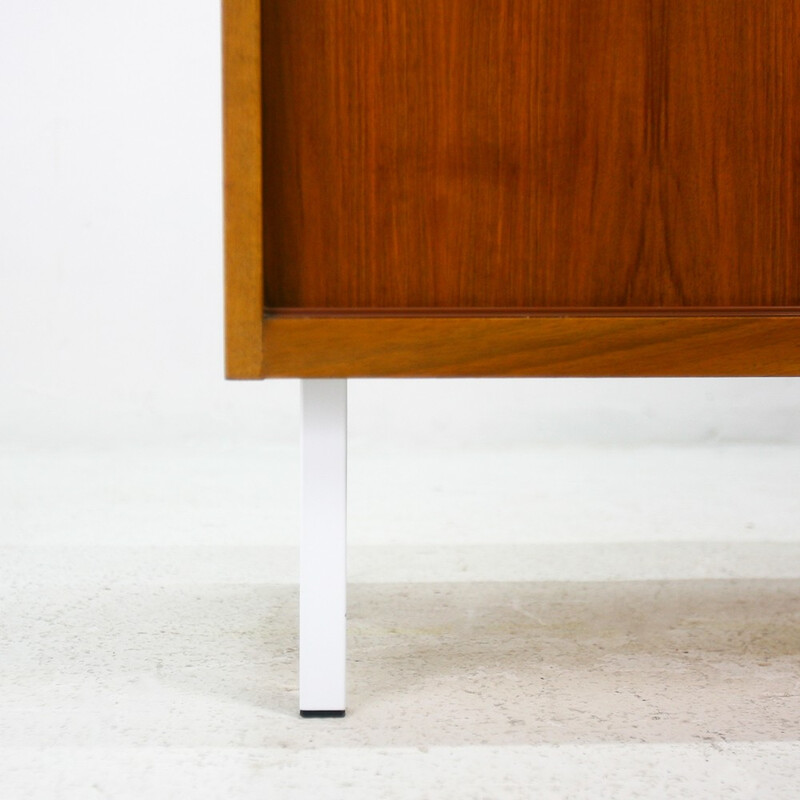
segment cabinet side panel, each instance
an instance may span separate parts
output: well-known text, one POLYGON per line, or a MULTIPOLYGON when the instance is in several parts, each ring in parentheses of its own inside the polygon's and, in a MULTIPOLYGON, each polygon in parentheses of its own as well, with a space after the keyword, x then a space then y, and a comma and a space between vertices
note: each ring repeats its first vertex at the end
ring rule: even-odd
POLYGON ((260 0, 222 0, 223 44, 223 89, 225 240, 226 375, 230 378, 260 378, 263 305, 263 240, 262 175, 260 0))

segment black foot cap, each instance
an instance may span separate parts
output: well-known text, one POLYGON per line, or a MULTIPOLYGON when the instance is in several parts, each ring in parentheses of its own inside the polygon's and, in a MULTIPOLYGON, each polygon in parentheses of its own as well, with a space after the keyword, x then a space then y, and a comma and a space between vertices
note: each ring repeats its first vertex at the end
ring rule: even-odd
POLYGON ((330 717, 341 718, 345 716, 345 710, 300 710, 300 716, 304 718, 319 718, 330 717))

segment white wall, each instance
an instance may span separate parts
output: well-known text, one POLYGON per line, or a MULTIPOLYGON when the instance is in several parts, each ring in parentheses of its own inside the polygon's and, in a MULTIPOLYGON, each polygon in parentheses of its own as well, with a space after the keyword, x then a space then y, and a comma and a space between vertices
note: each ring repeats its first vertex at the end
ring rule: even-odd
MULTIPOLYGON (((298 427, 296 382, 227 383, 222 380, 222 271, 219 0, 147 0, 120 4, 105 0, 4 0, 0 5, 0 444, 159 438, 164 436, 293 439, 298 427)), ((446 445, 557 441, 616 442, 736 440, 800 441, 800 380, 430 381, 359 381, 351 389, 351 428, 355 437, 411 435, 413 441, 433 440, 446 445)))

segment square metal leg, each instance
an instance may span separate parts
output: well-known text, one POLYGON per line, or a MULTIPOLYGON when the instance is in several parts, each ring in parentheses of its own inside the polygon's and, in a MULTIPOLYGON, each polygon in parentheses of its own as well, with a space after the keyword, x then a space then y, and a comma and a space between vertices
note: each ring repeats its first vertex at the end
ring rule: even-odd
POLYGON ((346 465, 347 443, 347 382, 343 379, 315 379, 302 381, 303 454, 303 501, 300 576, 300 712, 302 716, 345 716, 346 614, 346 465))

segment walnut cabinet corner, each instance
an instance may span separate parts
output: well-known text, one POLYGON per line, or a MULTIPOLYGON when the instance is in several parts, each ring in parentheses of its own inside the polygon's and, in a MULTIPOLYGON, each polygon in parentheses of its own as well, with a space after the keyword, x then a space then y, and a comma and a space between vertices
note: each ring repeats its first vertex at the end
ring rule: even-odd
POLYGON ((800 0, 223 0, 226 313, 227 375, 232 378, 298 377, 304 380, 305 527, 301 576, 301 708, 309 714, 341 714, 344 706, 344 522, 346 378, 406 376, 800 376, 800 0))
POLYGON ((788 0, 413 0, 223 0, 227 308, 227 368, 229 377, 800 375, 800 2, 788 0))

